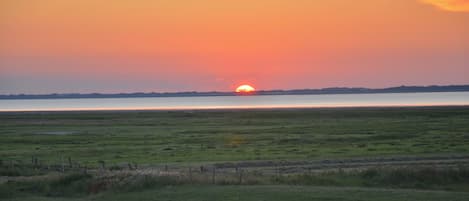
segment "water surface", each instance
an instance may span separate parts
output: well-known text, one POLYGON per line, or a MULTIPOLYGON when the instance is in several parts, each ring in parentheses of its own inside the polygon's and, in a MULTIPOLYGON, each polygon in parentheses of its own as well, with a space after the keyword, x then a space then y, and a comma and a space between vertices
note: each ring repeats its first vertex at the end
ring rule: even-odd
POLYGON ((438 92, 434 93, 391 93, 369 94, 338 94, 316 95, 273 95, 251 96, 222 96, 200 97, 167 97, 133 98, 93 98, 71 99, 34 99, 12 100, 0 100, 0 111, 68 111, 91 110, 168 110, 191 109, 234 109, 257 108, 309 108, 332 107, 378 107, 401 106, 446 106, 469 105, 469 92, 438 92))

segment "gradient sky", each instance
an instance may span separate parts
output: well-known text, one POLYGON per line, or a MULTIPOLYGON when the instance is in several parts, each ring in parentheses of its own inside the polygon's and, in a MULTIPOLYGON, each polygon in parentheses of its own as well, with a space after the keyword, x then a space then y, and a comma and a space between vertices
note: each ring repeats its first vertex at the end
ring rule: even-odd
POLYGON ((208 91, 233 91, 238 84, 248 83, 259 89, 321 88, 338 86, 375 88, 402 85, 426 85, 469 84, 469 0, 66 0, 1 0, 0 5, 0 94, 21 93, 119 92, 208 91))

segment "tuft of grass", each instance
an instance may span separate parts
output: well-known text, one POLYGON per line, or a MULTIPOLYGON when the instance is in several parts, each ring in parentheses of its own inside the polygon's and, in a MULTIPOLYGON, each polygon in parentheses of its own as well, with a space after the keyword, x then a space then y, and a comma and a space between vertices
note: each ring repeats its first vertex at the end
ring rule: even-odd
POLYGON ((417 168, 413 167, 401 168, 395 168, 389 169, 383 168, 369 169, 358 174, 364 181, 363 183, 368 186, 389 186, 403 188, 435 189, 439 189, 450 190, 452 185, 462 185, 469 186, 469 167, 460 167, 454 168, 439 168, 429 167, 417 168))
POLYGON ((0 176, 25 176, 42 175, 46 173, 47 171, 44 170, 30 165, 23 165, 25 164, 18 165, 16 164, 12 166, 6 165, 0 165, 0 176))
POLYGON ((72 174, 65 175, 56 179, 51 178, 39 179, 34 179, 22 181, 15 181, 9 182, 5 184, 0 185, 1 196, 12 197, 10 196, 25 194, 31 194, 52 197, 61 197, 82 196, 88 194, 88 185, 92 178, 92 176, 88 174, 80 173, 70 173, 72 174))
POLYGON ((352 186, 375 187, 409 188, 416 189, 433 189, 442 190, 465 191, 469 191, 469 167, 463 166, 453 168, 421 167, 378 168, 371 168, 363 170, 326 172, 321 173, 303 174, 280 176, 273 177, 272 181, 278 184, 301 185, 328 186, 352 186))
POLYGON ((174 177, 170 176, 159 176, 143 175, 139 175, 126 180, 128 181, 121 183, 115 184, 112 188, 113 191, 122 192, 129 192, 146 190, 147 189, 161 187, 166 186, 170 186, 183 184, 183 182, 174 177))

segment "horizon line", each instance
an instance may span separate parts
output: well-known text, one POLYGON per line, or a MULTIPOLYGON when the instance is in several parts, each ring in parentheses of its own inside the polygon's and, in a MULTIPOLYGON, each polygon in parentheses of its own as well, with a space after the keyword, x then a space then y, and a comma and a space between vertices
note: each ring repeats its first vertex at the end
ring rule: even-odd
MULTIPOLYGON (((63 92, 41 93, 20 93, 0 94, 0 96, 39 96, 62 95, 126 95, 145 94, 149 95, 150 94, 181 94, 198 93, 202 94, 207 93, 233 94, 237 93, 234 91, 218 91, 192 91, 158 92, 154 91, 146 92, 139 91, 133 92, 63 92)), ((375 90, 379 90, 396 88, 405 87, 420 87, 424 88, 439 87, 469 87, 469 83, 467 84, 462 84, 440 85, 404 85, 385 87, 378 88, 360 87, 342 87, 338 86, 334 87, 314 88, 302 88, 280 89, 265 89, 257 90, 254 92, 282 92, 308 90, 317 90, 340 89, 352 89, 375 90)))

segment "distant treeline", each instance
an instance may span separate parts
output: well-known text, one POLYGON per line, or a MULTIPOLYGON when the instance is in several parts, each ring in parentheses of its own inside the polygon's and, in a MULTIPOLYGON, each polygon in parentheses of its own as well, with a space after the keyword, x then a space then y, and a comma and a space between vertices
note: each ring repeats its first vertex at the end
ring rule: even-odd
MULTIPOLYGON (((428 92, 456 92, 469 91, 469 85, 451 85, 447 86, 403 86, 377 89, 363 88, 354 88, 340 87, 317 89, 305 89, 283 90, 275 90, 257 91, 251 95, 297 95, 320 94, 354 94, 377 93, 405 93, 428 92)), ((109 94, 95 93, 83 94, 79 93, 47 94, 22 94, 0 95, 0 99, 51 99, 74 98, 119 98, 142 97, 183 97, 206 96, 235 96, 239 94, 232 92, 199 92, 194 91, 190 92, 177 92, 155 93, 157 92, 145 93, 141 92, 135 93, 123 93, 109 94)))

